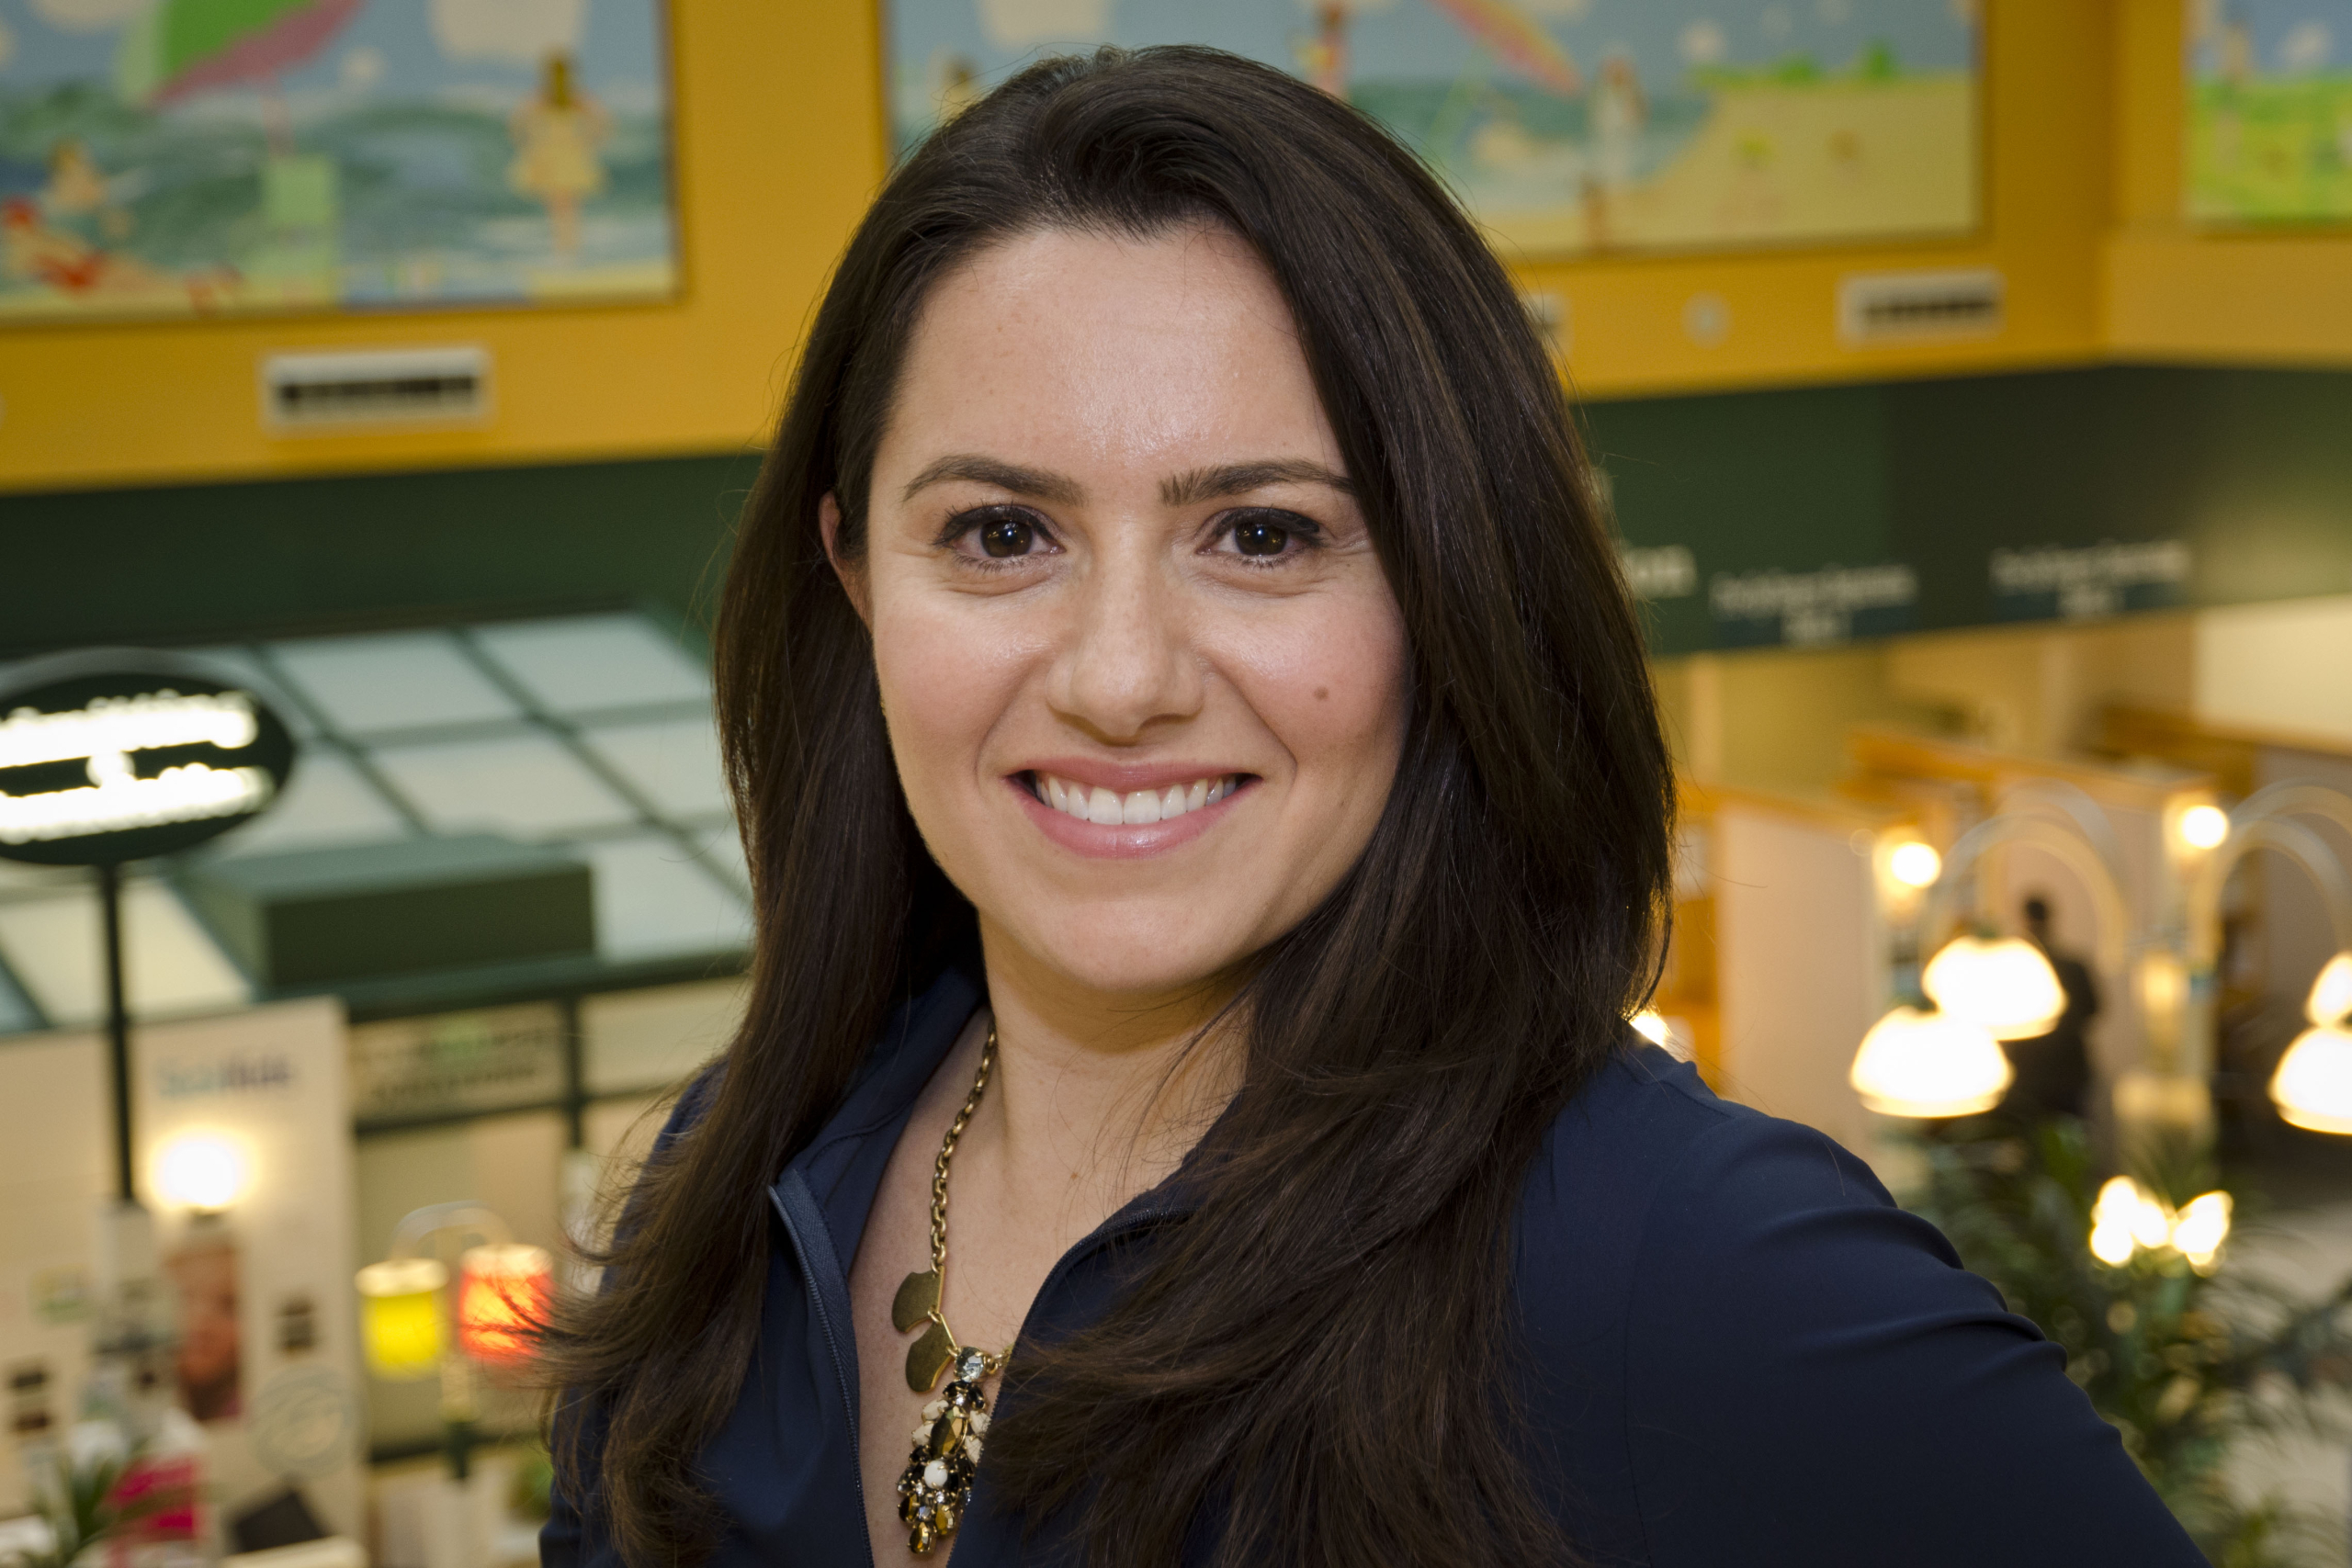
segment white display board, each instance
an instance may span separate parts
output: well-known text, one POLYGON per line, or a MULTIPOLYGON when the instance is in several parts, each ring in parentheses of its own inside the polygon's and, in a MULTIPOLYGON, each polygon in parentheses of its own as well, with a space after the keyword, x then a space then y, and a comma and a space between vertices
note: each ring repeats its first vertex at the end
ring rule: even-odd
MULTIPOLYGON (((214 1528, 291 1483, 326 1529, 354 1538, 363 1535, 364 1415, 353 1302, 352 1167, 344 1020, 338 1002, 319 998, 133 1028, 134 1168, 154 1220, 164 1274, 177 1300, 177 1398, 203 1424, 208 1510, 214 1528), (236 1196, 219 1214, 201 1214, 168 1197, 167 1161, 192 1145, 201 1145, 217 1171, 223 1150, 234 1165, 236 1196)), ((0 1046, 0 1369, 45 1368, 55 1419, 70 1424, 87 1364, 87 1311, 98 1203, 107 1193, 110 1128, 103 1039, 88 1033, 54 1033, 0 1046)), ((22 1462, 13 1450, 0 1465, 0 1512, 22 1508, 22 1462)))

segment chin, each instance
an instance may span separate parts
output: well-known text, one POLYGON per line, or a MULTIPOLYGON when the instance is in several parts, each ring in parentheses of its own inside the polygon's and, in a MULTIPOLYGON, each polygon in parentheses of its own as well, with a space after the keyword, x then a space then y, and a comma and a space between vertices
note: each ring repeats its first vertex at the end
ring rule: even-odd
POLYGON ((1146 999, 1216 987, 1244 964, 1258 943, 1234 942, 1227 933, 1247 925, 1201 919, 1199 901, 1170 906, 1155 899, 1144 907, 1112 908, 1061 905, 1068 913, 1046 928, 1026 921, 986 920, 991 942, 1002 941, 1020 950, 1023 961, 1059 976, 1066 983, 1097 994, 1146 999), (1170 942, 1171 931, 1193 939, 1170 942))

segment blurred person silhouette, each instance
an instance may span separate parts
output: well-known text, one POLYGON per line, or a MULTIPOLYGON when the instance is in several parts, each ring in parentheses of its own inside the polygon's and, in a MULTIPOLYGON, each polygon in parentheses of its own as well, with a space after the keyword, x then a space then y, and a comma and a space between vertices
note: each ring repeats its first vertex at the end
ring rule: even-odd
POLYGON ((2085 1116, 2090 1078, 2086 1031, 2100 1007, 2095 977, 2086 962, 2052 945, 2050 905, 2042 895, 2034 894, 2021 907, 2029 938, 2049 961, 2065 997, 2065 1007, 2049 1033, 2005 1043, 2017 1077, 2002 1104, 2003 1112, 2030 1123, 2058 1115, 2085 1116))

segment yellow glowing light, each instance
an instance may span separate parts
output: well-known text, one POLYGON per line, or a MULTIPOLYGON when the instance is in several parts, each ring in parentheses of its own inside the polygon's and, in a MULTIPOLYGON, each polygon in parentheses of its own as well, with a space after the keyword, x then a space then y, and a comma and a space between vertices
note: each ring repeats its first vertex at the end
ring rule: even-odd
POLYGON ((2218 807, 2209 804, 2200 804, 2188 807, 2181 813, 2177 824, 2177 830, 2182 841, 2193 849, 2208 851, 2217 848, 2226 840, 2230 831, 2229 817, 2218 807))
POLYGON ((1924 842, 1911 840, 1896 845, 1890 853, 1887 863, 1890 874, 1898 882, 1909 887, 1923 889, 1934 884, 1941 873, 1941 858, 1936 850, 1924 842))
POLYGON ((1645 1009, 1633 1016, 1628 1021, 1635 1032, 1653 1043, 1662 1047, 1668 1045, 1670 1039, 1670 1031, 1664 1018, 1654 1010, 1645 1009))
POLYGON ((210 1134, 184 1134, 167 1142, 156 1155, 155 1188, 168 1202, 198 1211, 217 1213, 231 1207, 245 1191, 247 1174, 245 1161, 237 1147, 227 1139, 210 1134))
POLYGON ((2160 1248, 2169 1242, 2173 1224, 2163 1204, 2130 1177, 2119 1176, 2109 1179, 2100 1189, 2092 1212, 2091 1251, 2101 1261, 2117 1268, 2128 1263, 2137 1250, 2160 1248))
POLYGON ((2230 1233, 2233 1203, 2229 1194, 2216 1190, 2199 1195, 2176 1213, 2165 1202, 2129 1177, 2118 1176, 2103 1184, 2093 1208, 2089 1248, 2098 1260, 2115 1268, 2128 1263, 2136 1252, 2169 1249, 2181 1255, 2199 1274, 2211 1272, 2230 1233))
POLYGON ((1995 1039, 1982 1029, 1943 1014, 1896 1006, 1867 1032, 1849 1071, 1849 1081, 1869 1109, 1886 1115, 1917 1118, 1946 1118, 1979 1113, 1998 1104, 2013 1078, 2012 1067, 1995 1039))
POLYGON ((2324 1028, 2341 1026, 2352 1013, 2352 953, 2339 953, 2328 961, 2316 978, 2307 1001, 2307 1016, 2312 1024, 2324 1028))
POLYGON ((2192 1199, 2181 1211, 2171 1230, 2170 1243, 2200 1274, 2212 1271, 2230 1230, 2233 1202, 2229 1193, 2212 1190, 2192 1199))
POLYGON ((2127 1236, 2131 1232, 2132 1220, 2138 1211, 2141 1193, 2137 1183, 2128 1177, 2116 1176, 2103 1184, 2095 1201, 2092 1212, 2095 1226, 2120 1228, 2127 1236))
POLYGON ((1921 977, 1922 987, 1941 1011, 1961 1021, 1975 1024, 1997 1039, 2029 1038, 2046 1033, 2064 1010, 2065 996, 2054 971, 2040 950, 2019 938, 1984 939, 1964 935, 1949 943, 1929 961, 1921 977))
POLYGON ((2269 1084, 2269 1093, 2282 1118, 2291 1124, 2313 1131, 2336 1134, 2352 1134, 2352 1032, 2339 1027, 2313 1027, 2297 1037, 2280 1060, 2269 1084))
POLYGON ((417 1381, 437 1373, 443 1347, 443 1328, 439 1292, 448 1275, 441 1263, 431 1258, 406 1258, 377 1263, 359 1269, 355 1282, 362 1298, 362 1336, 369 1369, 379 1377, 392 1381, 417 1381))

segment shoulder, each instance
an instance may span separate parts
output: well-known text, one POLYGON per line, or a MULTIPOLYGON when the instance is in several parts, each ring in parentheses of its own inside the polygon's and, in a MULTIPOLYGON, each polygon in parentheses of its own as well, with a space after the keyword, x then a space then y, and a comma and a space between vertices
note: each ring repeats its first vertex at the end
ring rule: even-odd
MULTIPOLYGON (((1547 1134, 1523 1193, 1520 1213, 1521 1272, 1569 1267, 1589 1280, 1598 1268, 1624 1279, 1657 1266, 1656 1245, 1714 1254, 1730 1237, 1790 1213, 1831 1207, 1893 1211, 1893 1199, 1864 1163, 1818 1131, 1722 1100, 1708 1089, 1692 1066, 1645 1043, 1616 1052, 1561 1112, 1547 1134)), ((1954 1262, 1930 1226, 1919 1237, 1954 1262)))
MULTIPOLYGON (((1697 1310, 1739 1311, 1726 1294, 1751 1292, 1761 1282, 1748 1274, 1819 1276, 1820 1260, 1790 1245, 1801 1233, 1848 1224, 1891 1228, 1904 1249, 1934 1268, 1958 1274, 1959 1263, 1934 1227, 1901 1212, 1866 1165, 1823 1133, 1719 1099, 1690 1066, 1643 1043, 1614 1053, 1555 1119, 1529 1173, 1517 1214, 1513 1272, 1528 1326, 1539 1344, 1576 1345, 1608 1360, 1612 1383, 1624 1359, 1640 1353, 1645 1336, 1628 1331, 1654 1311, 1646 1297, 1698 1295, 1697 1310)), ((1977 1280, 1992 1311, 1998 1300, 1977 1280)))
POLYGON ((2059 1564, 2098 1560, 2187 1566, 2201 1561, 2064 1369, 2063 1354, 1962 1263, 1935 1227, 1899 1208, 1865 1164, 1820 1132, 1717 1100, 1689 1067, 1645 1048, 1616 1056, 1558 1118, 1527 1181, 1517 1239, 1517 1288, 1534 1363, 1532 1404, 1540 1439, 1562 1459, 1574 1514, 1623 1559, 1667 1567, 1735 1561, 1751 1564, 2059 1564))

